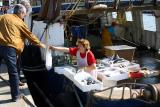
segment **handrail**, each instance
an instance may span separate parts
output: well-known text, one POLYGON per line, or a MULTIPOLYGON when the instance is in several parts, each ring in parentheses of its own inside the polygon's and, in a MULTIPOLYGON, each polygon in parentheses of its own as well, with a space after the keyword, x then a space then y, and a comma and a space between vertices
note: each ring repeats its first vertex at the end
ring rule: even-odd
POLYGON ((124 100, 124 98, 125 92, 124 92, 126 87, 129 87, 130 95, 129 99, 133 99, 137 100, 142 101, 149 104, 154 103, 156 102, 151 100, 151 101, 146 100, 148 101, 144 100, 146 99, 137 98, 137 96, 141 96, 143 91, 143 89, 144 89, 151 86, 150 84, 146 84, 134 83, 124 83, 114 86, 106 88, 102 90, 94 90, 90 92, 90 96, 92 96, 92 98, 89 99, 91 100, 87 102, 89 103, 94 99, 92 99, 95 93, 97 93, 102 92, 107 90, 111 90, 109 94, 108 100, 115 100, 113 99, 112 99, 112 95, 114 88, 118 87, 122 87, 123 88, 122 93, 121 99, 119 100, 124 100), (136 91, 136 88, 135 90, 136 92, 131 91, 134 90, 135 85, 136 86, 140 86, 140 92, 136 91), (134 98, 134 95, 136 95, 136 98, 134 98))
POLYGON ((23 94, 21 95, 23 99, 29 106, 30 107, 38 107, 35 105, 30 101, 29 102, 28 98, 23 94))
POLYGON ((147 87, 149 85, 147 84, 135 83, 124 83, 110 87, 108 87, 102 90, 94 90, 94 92, 100 92, 111 89, 117 87, 128 86, 126 85, 131 86, 129 85, 133 86, 131 85, 143 86, 147 87))

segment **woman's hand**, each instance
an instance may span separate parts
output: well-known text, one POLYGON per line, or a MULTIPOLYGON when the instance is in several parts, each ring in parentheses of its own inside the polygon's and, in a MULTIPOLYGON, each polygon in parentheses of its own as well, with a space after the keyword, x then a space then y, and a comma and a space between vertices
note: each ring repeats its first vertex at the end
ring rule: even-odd
POLYGON ((49 50, 50 49, 53 51, 55 51, 55 46, 49 46, 49 50))
POLYGON ((85 72, 86 68, 87 67, 80 67, 79 70, 84 70, 85 72))
POLYGON ((49 50, 50 48, 53 52, 54 51, 67 52, 69 52, 69 48, 64 47, 60 47, 51 45, 50 47, 49 45, 49 50))

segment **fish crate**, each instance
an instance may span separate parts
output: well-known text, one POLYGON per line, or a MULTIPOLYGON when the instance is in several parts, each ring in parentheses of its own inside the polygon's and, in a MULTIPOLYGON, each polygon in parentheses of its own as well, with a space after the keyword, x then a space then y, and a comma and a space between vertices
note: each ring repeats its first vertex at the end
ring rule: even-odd
POLYGON ((73 81, 76 86, 82 91, 84 92, 88 92, 92 90, 101 90, 103 87, 103 83, 91 76, 90 74, 83 71, 78 73, 74 76, 74 81, 73 81))

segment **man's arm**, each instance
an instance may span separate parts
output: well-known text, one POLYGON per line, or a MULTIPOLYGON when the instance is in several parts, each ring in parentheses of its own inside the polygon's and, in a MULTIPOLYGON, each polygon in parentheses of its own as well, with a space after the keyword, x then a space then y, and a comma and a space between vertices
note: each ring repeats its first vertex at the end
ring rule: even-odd
POLYGON ((28 28, 24 25, 25 26, 23 26, 20 28, 23 35, 23 36, 33 43, 33 44, 38 46, 42 48, 46 48, 46 45, 41 42, 32 32, 30 32, 28 28))

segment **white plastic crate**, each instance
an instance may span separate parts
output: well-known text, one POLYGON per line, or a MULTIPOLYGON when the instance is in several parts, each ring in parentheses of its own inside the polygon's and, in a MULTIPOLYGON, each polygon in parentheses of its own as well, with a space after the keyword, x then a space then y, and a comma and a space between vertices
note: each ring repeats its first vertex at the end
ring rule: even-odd
POLYGON ((87 92, 93 90, 101 90, 103 87, 103 83, 93 78, 89 73, 83 71, 78 73, 74 76, 74 80, 73 81, 76 86, 84 92, 87 92), (86 80, 88 80, 86 79, 90 78, 94 81, 96 82, 93 84, 92 83, 88 85, 87 84, 86 80))
POLYGON ((132 61, 128 66, 127 64, 126 70, 139 69, 140 69, 140 65, 136 63, 132 63, 132 61))
POLYGON ((73 69, 74 71, 74 68, 70 66, 61 66, 57 67, 54 67, 54 71, 58 74, 68 75, 67 74, 67 73, 72 71, 73 69))
POLYGON ((74 67, 68 66, 64 68, 67 69, 64 73, 65 77, 66 77, 71 80, 73 81, 74 77, 75 76, 77 71, 76 70, 74 67))
POLYGON ((116 67, 127 66, 130 64, 130 61, 124 60, 123 62, 119 62, 117 63, 111 64, 112 67, 116 67))
POLYGON ((54 67, 54 72, 56 72, 58 74, 64 74, 65 69, 63 68, 65 67, 60 66, 62 67, 54 67))
POLYGON ((105 65, 109 66, 114 67, 124 64, 124 65, 128 65, 130 62, 130 61, 123 59, 119 61, 118 60, 115 64, 114 61, 116 60, 112 60, 109 58, 105 58, 100 61, 100 62, 105 65))
POLYGON ((149 77, 158 76, 160 73, 159 71, 155 70, 141 70, 139 71, 143 73, 145 77, 149 77))
POLYGON ((108 76, 104 76, 102 80, 103 84, 103 87, 109 87, 117 85, 117 82, 123 80, 128 79, 129 78, 128 73, 129 72, 125 72, 121 74, 121 73, 114 74, 114 72, 109 78, 108 76))
POLYGON ((150 73, 149 75, 148 73, 148 77, 157 76, 160 74, 160 72, 155 70, 151 70, 150 73))

